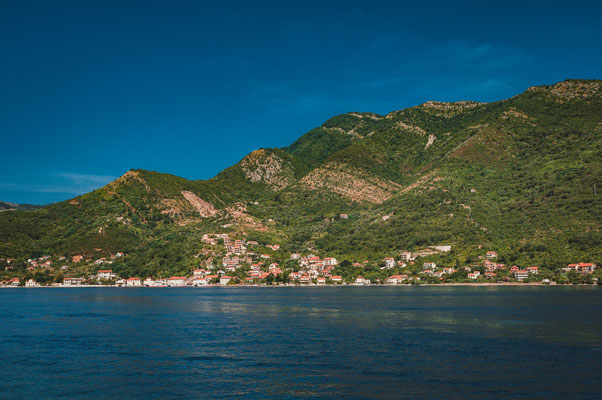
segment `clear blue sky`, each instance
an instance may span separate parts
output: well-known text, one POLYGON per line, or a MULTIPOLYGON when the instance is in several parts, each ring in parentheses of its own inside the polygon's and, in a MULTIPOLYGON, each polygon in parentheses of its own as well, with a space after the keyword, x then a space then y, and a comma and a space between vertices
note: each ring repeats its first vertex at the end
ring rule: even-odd
POLYGON ((155 170, 194 179, 208 179, 259 147, 283 147, 333 115, 354 110, 385 113, 431 100, 450 101, 465 100, 492 101, 510 97, 533 85, 548 84, 568 78, 602 78, 602 7, 595 2, 499 2, 425 1, 407 5, 401 2, 305 1, 297 3, 219 2, 212 6, 200 1, 49 1, 5 0, 0 3, 0 201, 41 204, 67 199, 101 186, 132 168, 155 170))

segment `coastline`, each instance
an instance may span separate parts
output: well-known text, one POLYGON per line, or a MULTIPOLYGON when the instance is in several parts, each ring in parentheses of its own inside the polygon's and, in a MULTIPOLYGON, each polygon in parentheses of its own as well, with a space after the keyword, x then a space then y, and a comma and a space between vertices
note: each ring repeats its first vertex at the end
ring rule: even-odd
POLYGON ((528 287, 540 286, 547 287, 552 286, 556 287, 599 286, 598 284, 558 284, 554 283, 548 284, 544 284, 537 282, 522 283, 516 282, 482 283, 468 283, 451 283, 429 284, 419 284, 415 285, 409 284, 387 284, 365 285, 355 285, 351 284, 345 285, 213 285, 193 286, 189 285, 183 286, 124 286, 94 285, 45 286, 0 286, 0 289, 46 289, 77 288, 121 288, 128 289, 143 288, 147 289, 182 288, 246 288, 250 287, 257 288, 331 288, 340 287, 338 288, 348 287, 425 287, 528 287))

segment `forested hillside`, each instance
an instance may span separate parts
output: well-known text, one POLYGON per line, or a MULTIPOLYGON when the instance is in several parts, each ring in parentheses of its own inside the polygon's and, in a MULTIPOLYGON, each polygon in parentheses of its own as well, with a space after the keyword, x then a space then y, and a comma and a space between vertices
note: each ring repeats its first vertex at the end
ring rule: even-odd
POLYGON ((430 102, 384 115, 356 112, 336 116, 306 134, 284 149, 258 149, 210 180, 194 181, 159 172, 132 170, 101 189, 36 210, 0 212, 0 258, 20 260, 42 256, 92 259, 122 252, 127 254, 120 263, 124 275, 168 275, 186 272, 196 265, 202 234, 222 232, 262 243, 276 243, 289 252, 328 254, 347 261, 377 260, 406 251, 437 245, 451 245, 453 250, 442 258, 442 263, 468 263, 477 256, 476 246, 496 250, 504 262, 538 263, 554 269, 573 261, 602 262, 602 194, 602 80, 569 80, 552 85, 535 87, 509 99, 492 103, 463 102, 451 103, 430 102))

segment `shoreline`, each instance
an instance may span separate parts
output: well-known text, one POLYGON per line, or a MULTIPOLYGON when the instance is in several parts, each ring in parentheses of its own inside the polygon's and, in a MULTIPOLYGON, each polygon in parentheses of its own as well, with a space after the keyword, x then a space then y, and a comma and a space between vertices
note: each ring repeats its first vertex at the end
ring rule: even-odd
POLYGON ((119 288, 130 289, 143 288, 147 289, 182 288, 251 288, 323 288, 346 287, 428 287, 521 287, 548 286, 563 287, 588 286, 600 286, 597 284, 560 284, 554 283, 548 284, 544 284, 537 282, 524 283, 514 282, 502 282, 498 283, 451 283, 429 284, 420 284, 416 285, 408 284, 386 284, 364 285, 356 285, 352 284, 344 285, 216 285, 194 286, 116 286, 100 285, 44 286, 0 286, 0 289, 46 289, 79 288, 119 288))

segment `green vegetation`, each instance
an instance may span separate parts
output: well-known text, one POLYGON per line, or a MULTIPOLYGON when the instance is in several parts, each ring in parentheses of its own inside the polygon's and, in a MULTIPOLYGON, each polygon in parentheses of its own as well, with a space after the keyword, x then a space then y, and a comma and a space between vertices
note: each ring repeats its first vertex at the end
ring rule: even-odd
MULTIPOLYGON (((120 252, 128 254, 112 268, 123 277, 183 275, 199 265, 195 259, 203 233, 222 232, 262 243, 278 243, 285 252, 310 252, 347 261, 334 271, 349 279, 360 274, 374 281, 383 281, 388 274, 405 273, 400 270, 381 270, 377 262, 384 257, 397 255, 400 250, 414 250, 433 245, 453 245, 453 252, 431 257, 438 265, 454 267, 473 264, 481 254, 475 246, 498 251, 500 263, 541 266, 543 274, 559 274, 560 267, 572 262, 602 262, 602 162, 602 81, 573 80, 529 90, 510 99, 488 104, 427 104, 384 115, 353 113, 336 116, 306 134, 285 149, 265 149, 290 169, 283 171, 276 164, 259 172, 286 178, 286 183, 276 189, 261 180, 250 181, 239 162, 208 181, 193 181, 153 171, 133 170, 105 187, 73 199, 29 211, 0 212, 0 259, 13 258, 20 266, 29 257, 82 255, 90 260, 120 252), (315 172, 333 162, 346 166, 348 183, 315 172), (368 199, 382 187, 387 187, 379 202, 368 199), (192 192, 202 203, 191 203, 181 192, 192 192), (366 260, 372 261, 366 268, 351 265, 366 260), (339 219, 341 212, 349 215, 349 219, 339 219)), ((562 274, 563 281, 577 283, 582 277, 562 274)), ((460 282, 468 279, 461 269, 451 279, 460 282)), ((8 271, 4 278, 17 273, 8 271)))

